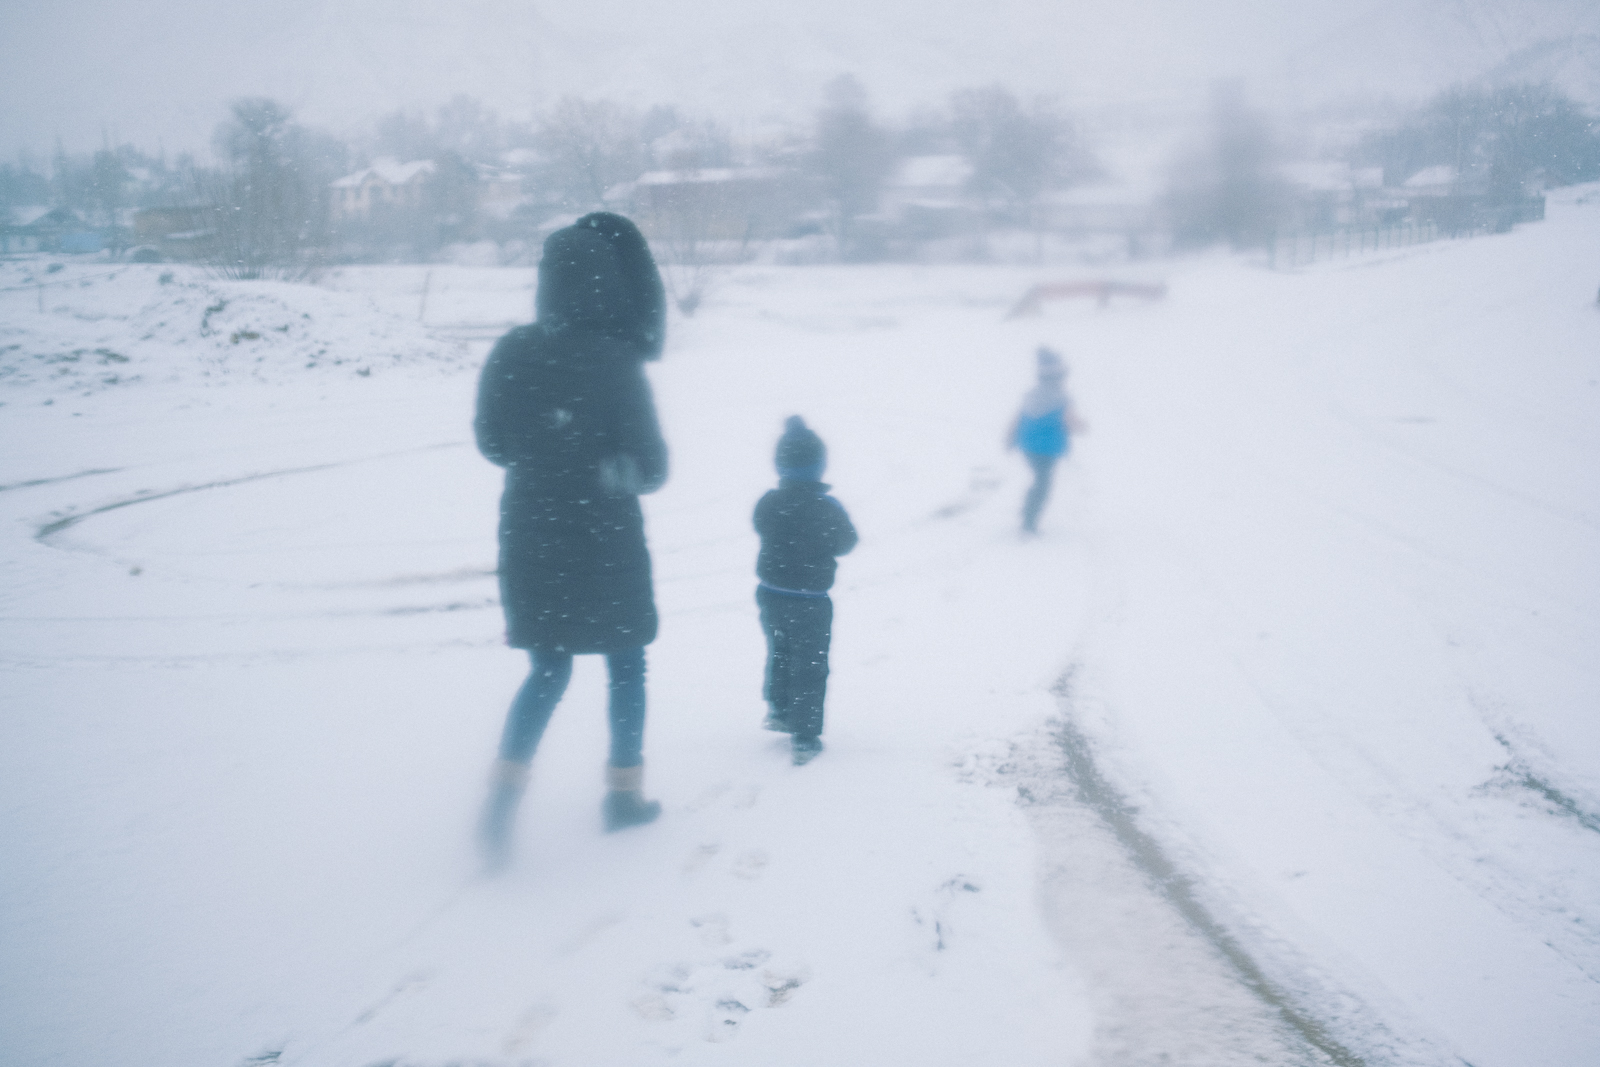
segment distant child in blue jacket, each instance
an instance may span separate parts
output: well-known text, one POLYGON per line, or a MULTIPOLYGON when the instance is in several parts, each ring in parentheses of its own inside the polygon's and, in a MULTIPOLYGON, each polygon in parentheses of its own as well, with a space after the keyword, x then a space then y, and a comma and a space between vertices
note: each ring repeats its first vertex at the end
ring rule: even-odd
POLYGON ((1007 436, 1007 448, 1020 448, 1034 472, 1034 481, 1025 497, 1022 515, 1022 529, 1028 535, 1036 532, 1038 518, 1050 490, 1054 465, 1070 448, 1070 433, 1083 429, 1063 388, 1066 370, 1059 356, 1049 348, 1041 346, 1037 352, 1038 379, 1036 385, 1025 394, 1021 408, 1007 436))
POLYGON ((829 486, 820 481, 826 466, 826 445, 798 416, 791 416, 776 449, 779 486, 763 495, 754 512, 754 525, 762 541, 757 564, 759 581, 756 596, 769 651, 763 693, 769 707, 766 728, 792 734, 793 763, 802 766, 820 753, 833 609, 828 592, 835 578, 836 558, 849 552, 857 543, 857 534, 843 506, 828 493, 829 486))

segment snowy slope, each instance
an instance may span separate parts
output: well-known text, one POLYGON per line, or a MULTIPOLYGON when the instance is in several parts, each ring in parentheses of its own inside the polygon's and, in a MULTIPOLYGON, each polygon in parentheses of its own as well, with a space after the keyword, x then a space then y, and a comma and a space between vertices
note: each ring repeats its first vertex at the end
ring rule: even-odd
MULTIPOLYGON (((527 313, 528 271, 350 271, 319 286, 237 290, 324 323, 331 360, 272 372, 206 377, 225 338, 143 339, 140 379, 109 384, 13 375, 0 398, 0 687, 0 1034, 6 1061, 73 1064, 639 1064, 1329 1062, 1270 999, 1276 994, 1349 1062, 1498 1066, 1589 1062, 1599 1050, 1600 773, 1594 730, 1596 603, 1599 192, 1554 196, 1546 224, 1283 275, 1222 257, 1149 265, 1172 285, 1164 304, 1054 307, 1039 320, 1001 321, 1035 273, 1021 268, 742 268, 725 279, 651 372, 673 454, 673 480, 646 503, 664 630, 651 651, 650 787, 667 809, 658 825, 610 837, 598 834, 604 676, 583 660, 541 752, 513 871, 494 883, 473 878, 468 832, 502 714, 524 662, 502 646, 492 573, 497 473, 470 449, 471 369, 446 356, 527 313), (783 416, 799 411, 829 440, 832 481, 864 536, 841 566, 827 753, 798 771, 759 724, 760 635, 754 619, 750 517, 783 416), (1023 472, 998 441, 1040 340, 1062 347, 1087 422, 1038 541, 1013 534, 1023 472), (1066 731, 1127 824, 1114 832, 1056 740, 1066 731), (397 338, 416 338, 418 357, 360 375, 397 338), (1178 882, 1155 879, 1130 840, 1172 863, 1178 882)), ((0 293, 0 315, 24 355, 125 335, 170 285, 128 273, 39 312, 35 290, 0 293)))
MULTIPOLYGON (((7 408, 11 541, 5 643, 17 709, 8 720, 7 851, 34 858, 8 878, 6 1028, 26 1058, 43 1062, 230 1062, 272 1051, 301 1063, 497 1061, 652 1062, 690 1048, 698 1063, 870 1051, 937 1062, 970 1060, 987 1050, 1039 1064, 1082 1045, 1089 1028, 1075 981, 1035 911, 1029 825, 1009 799, 951 771, 970 735, 1011 734, 1049 709, 1041 686, 1070 635, 1070 618, 1043 629, 1017 655, 926 678, 910 669, 957 638, 931 609, 982 574, 896 597, 903 570, 999 546, 1012 568, 1027 559, 1002 529, 982 523, 952 541, 931 513, 966 497, 968 461, 994 441, 993 426, 976 423, 937 446, 961 471, 925 462, 916 407, 847 428, 871 398, 847 399, 838 381, 852 360, 876 352, 887 319, 832 308, 858 277, 822 274, 818 291, 785 274, 744 279, 759 299, 719 337, 687 325, 657 379, 678 475, 649 508, 666 634, 652 651, 652 781, 672 815, 645 834, 596 834, 603 719, 593 664, 583 664, 540 762, 518 869, 497 885, 473 882, 466 832, 521 656, 501 649, 491 570, 497 473, 464 446, 472 376, 358 376, 343 369, 252 392, 144 382, 63 398, 42 386, 7 408), (855 583, 885 591, 842 618, 831 752, 801 774, 759 724, 760 637, 754 621, 750 506, 769 482, 772 429, 806 397, 833 438, 842 490, 864 528, 891 531, 902 552, 862 554, 855 583), (762 327, 775 294, 790 355, 751 360, 746 322, 762 327), (838 337, 830 374, 813 374, 810 337, 838 337), (883 469, 866 452, 895 429, 904 459, 883 469), (982 721, 930 711, 951 700, 983 707, 982 721), (844 488, 852 468, 873 473, 852 493, 844 488)), ((954 423, 971 401, 961 377, 942 380, 935 402, 954 423)), ((923 380, 917 352, 901 350, 879 380, 923 380)), ((1013 384, 974 364, 1001 418, 1013 384)), ((986 323, 1019 280, 998 276, 979 320, 986 323)), ((916 309, 949 297, 914 286, 898 299, 916 309)))
POLYGON ((1113 484, 1091 519, 1107 568, 1109 611, 1086 639, 1077 712, 1198 867, 1215 872, 1235 913, 1266 920, 1355 980, 1382 984, 1414 1018, 1474 1063, 1585 1063, 1599 1050, 1600 762, 1594 715, 1597 564, 1600 316, 1593 305, 1600 218, 1593 189, 1565 193, 1545 226, 1465 244, 1433 246, 1393 262, 1340 266, 1305 276, 1199 277, 1176 294, 1173 318, 1143 331, 1095 327, 1081 341, 1104 362, 1085 406, 1106 409, 1096 441, 1097 485, 1113 484))
MULTIPOLYGON (((438 339, 404 315, 380 313, 372 294, 346 294, 276 281, 222 282, 195 267, 50 261, 42 257, 0 261, 0 293, 11 312, 0 326, 0 389, 69 396, 141 383, 223 386, 247 381, 277 384, 305 379, 307 370, 366 376, 403 367, 463 367, 467 353, 460 343, 438 339)), ((420 307, 420 292, 410 306, 420 307)))

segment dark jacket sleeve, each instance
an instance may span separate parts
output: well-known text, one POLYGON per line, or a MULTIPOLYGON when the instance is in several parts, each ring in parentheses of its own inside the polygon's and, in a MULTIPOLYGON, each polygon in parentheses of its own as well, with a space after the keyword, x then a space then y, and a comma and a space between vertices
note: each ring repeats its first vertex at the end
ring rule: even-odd
POLYGON ((642 365, 635 364, 624 380, 618 410, 619 419, 617 436, 620 454, 631 459, 637 475, 636 494, 652 493, 664 484, 668 475, 668 450, 661 432, 650 386, 642 365))
POLYGON ((480 374, 474 423, 477 446, 486 459, 502 467, 515 465, 516 458, 513 437, 518 423, 517 412, 527 384, 518 380, 515 370, 519 355, 527 342, 522 330, 515 330, 501 338, 494 347, 480 374))
POLYGON ((824 521, 824 526, 830 547, 831 554, 837 557, 847 554, 858 544, 858 535, 844 507, 835 499, 830 496, 823 499, 831 506, 830 513, 824 521))
POLYGON ((772 533, 772 512, 775 495, 774 491, 767 491, 758 501, 752 517, 753 526, 759 537, 765 541, 772 533))

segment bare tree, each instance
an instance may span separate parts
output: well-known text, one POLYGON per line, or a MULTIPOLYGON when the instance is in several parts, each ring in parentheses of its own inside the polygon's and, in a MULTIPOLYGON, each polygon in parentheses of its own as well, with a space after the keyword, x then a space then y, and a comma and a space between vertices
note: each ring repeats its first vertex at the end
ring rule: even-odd
POLYGON ((650 158, 657 168, 678 171, 694 171, 709 168, 730 167, 734 161, 732 141, 726 129, 712 119, 695 120, 682 117, 675 108, 658 105, 645 114, 641 127, 642 141, 647 147, 650 158))
POLYGON ((425 182, 419 229, 427 231, 418 235, 424 251, 431 251, 444 244, 477 239, 478 206, 477 175, 474 167, 457 153, 446 151, 434 157, 434 169, 425 182))
POLYGON ((674 107, 656 106, 645 114, 640 131, 655 169, 671 172, 668 182, 654 185, 649 196, 634 200, 639 221, 651 238, 669 297, 684 316, 692 316, 731 265, 749 260, 749 243, 758 225, 749 190, 736 173, 706 173, 732 167, 735 161, 732 140, 726 129, 713 120, 685 118, 674 107))
POLYGON ((825 103, 817 116, 814 148, 811 162, 831 209, 840 252, 845 258, 861 258, 870 252, 859 239, 857 220, 876 209, 882 184, 895 164, 891 135, 873 123, 867 107, 866 91, 852 75, 841 75, 825 89, 825 103))
POLYGON ((541 122, 536 140, 545 160, 541 177, 549 188, 555 191, 569 209, 580 210, 602 206, 606 192, 617 184, 638 178, 647 155, 642 138, 640 117, 632 110, 609 101, 566 97, 541 122))
POLYGON ((666 211, 654 213, 647 220, 654 235, 653 243, 658 247, 663 280, 669 296, 682 314, 691 317, 730 267, 750 260, 751 222, 746 220, 743 229, 736 234, 729 234, 727 214, 717 202, 713 183, 687 185, 684 195, 666 211))
POLYGON ((1013 221, 1032 226, 1038 199, 1047 189, 1087 177, 1096 170, 1092 157, 1078 143, 1070 122, 1047 100, 1040 98, 1025 108, 1009 90, 998 85, 955 92, 951 99, 951 132, 956 143, 973 167, 970 189, 1013 217, 1013 221))
POLYGON ((123 205, 123 191, 129 179, 128 172, 115 152, 107 146, 94 154, 92 172, 92 191, 99 218, 109 239, 113 253, 120 254, 124 246, 119 216, 123 205))
POLYGON ((1425 167, 1442 163, 1455 167, 1463 189, 1480 190, 1501 201, 1522 198, 1524 184, 1536 178, 1553 187, 1600 178, 1600 124, 1575 101, 1548 85, 1521 83, 1488 89, 1459 86, 1445 91, 1395 129, 1372 133, 1356 147, 1357 160, 1383 166, 1388 180, 1398 182, 1425 167))
POLYGON ((235 101, 230 119, 219 126, 213 139, 216 149, 225 162, 220 172, 200 175, 200 198, 211 205, 215 228, 214 267, 229 277, 248 278, 301 275, 313 267, 308 254, 322 243, 326 235, 328 167, 322 158, 330 147, 290 122, 290 112, 273 100, 256 98, 235 101))
POLYGON ((423 159, 436 160, 445 155, 454 155, 470 163, 489 163, 495 160, 514 134, 507 123, 502 122, 496 112, 475 98, 459 94, 437 109, 432 123, 425 114, 398 110, 378 119, 372 144, 375 153, 404 161, 423 159))
POLYGON ((1237 81, 1221 82, 1214 88, 1208 134, 1203 144, 1178 160, 1174 168, 1174 181, 1167 199, 1177 240, 1190 245, 1224 240, 1237 249, 1266 245, 1287 208, 1287 192, 1283 181, 1275 176, 1276 148, 1266 118, 1247 106, 1242 87, 1237 81))
POLYGON ((50 182, 48 176, 34 167, 31 159, 25 154, 19 153, 17 163, 0 165, 0 219, 8 219, 9 212, 14 207, 47 202, 50 195, 50 182))

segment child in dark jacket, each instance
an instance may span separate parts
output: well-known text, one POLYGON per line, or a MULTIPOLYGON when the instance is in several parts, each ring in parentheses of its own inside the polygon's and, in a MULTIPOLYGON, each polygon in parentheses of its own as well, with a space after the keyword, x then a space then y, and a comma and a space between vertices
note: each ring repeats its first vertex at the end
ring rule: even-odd
POLYGON ((820 480, 826 465, 826 446, 799 416, 791 416, 775 452, 780 485, 763 496, 755 509, 754 524, 762 542, 757 565, 759 581, 756 595, 769 652, 763 694, 769 706, 766 728, 792 734, 793 763, 802 766, 820 753, 833 610, 828 592, 835 578, 836 558, 849 552, 857 544, 857 534, 845 510, 820 480))

